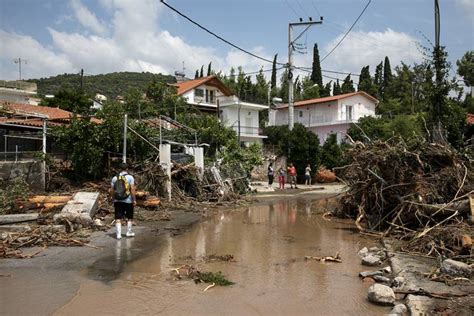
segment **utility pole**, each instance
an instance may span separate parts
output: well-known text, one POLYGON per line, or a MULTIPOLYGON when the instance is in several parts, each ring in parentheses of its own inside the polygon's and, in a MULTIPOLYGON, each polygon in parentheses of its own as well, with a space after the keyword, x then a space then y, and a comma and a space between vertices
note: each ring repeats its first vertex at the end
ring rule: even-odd
POLYGON ((312 21, 312 18, 310 16, 308 22, 303 22, 303 18, 300 18, 300 22, 293 23, 289 23, 288 32, 288 82, 289 86, 288 103, 288 126, 289 130, 292 130, 294 126, 294 95, 293 78, 293 74, 292 55, 294 48, 294 43, 313 25, 318 24, 322 24, 323 18, 321 15, 320 21, 312 21), (293 28, 298 26, 307 26, 296 38, 292 40, 292 34, 293 28))
POLYGON ((20 57, 21 58, 14 59, 14 63, 19 65, 19 79, 21 82, 22 76, 21 71, 22 73, 21 66, 22 63, 27 64, 27 60, 23 59, 20 57))
MULTIPOLYGON (((127 134, 128 120, 128 116, 126 113, 124 116, 124 120, 123 139, 123 147, 122 162, 125 163, 126 163, 127 151, 127 134)), ((160 128, 161 126, 161 121, 160 123, 160 128)), ((161 132, 160 135, 161 137, 161 132)), ((160 142, 161 144, 161 139, 160 142)))

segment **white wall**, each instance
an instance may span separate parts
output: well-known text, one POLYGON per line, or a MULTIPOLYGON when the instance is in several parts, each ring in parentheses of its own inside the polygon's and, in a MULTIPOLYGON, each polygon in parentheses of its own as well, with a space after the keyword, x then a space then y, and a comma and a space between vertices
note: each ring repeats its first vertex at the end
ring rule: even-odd
POLYGON ((209 105, 216 107, 217 103, 217 98, 220 98, 225 95, 217 88, 213 86, 207 85, 201 85, 189 91, 188 91, 182 95, 186 100, 187 98, 187 102, 192 104, 209 105), (214 92, 214 103, 205 102, 206 98, 205 97, 205 91, 207 90, 213 90, 214 92), (204 95, 201 99, 201 97, 195 97, 195 89, 201 89, 204 91, 204 95))
POLYGON ((30 100, 35 94, 35 93, 27 91, 10 89, 6 88, 0 88, 0 100, 3 101, 7 101, 12 103, 29 104, 33 104, 33 106, 35 102, 34 100, 30 100))
MULTIPOLYGON (((254 109, 242 108, 240 110, 240 116, 241 134, 258 134, 259 122, 259 111, 254 109)), ((222 112, 221 119, 223 123, 227 126, 234 126, 234 129, 238 127, 238 109, 237 105, 233 106, 229 106, 222 108, 222 112)))
MULTIPOLYGON (((294 109, 294 123, 300 123, 306 126, 315 126, 335 124, 346 122, 346 105, 353 105, 353 110, 352 121, 356 121, 365 116, 375 116, 375 104, 373 101, 362 95, 355 95, 341 100, 304 106, 296 106, 294 109)), ((288 108, 283 108, 275 112, 274 125, 278 126, 288 124, 288 108)))

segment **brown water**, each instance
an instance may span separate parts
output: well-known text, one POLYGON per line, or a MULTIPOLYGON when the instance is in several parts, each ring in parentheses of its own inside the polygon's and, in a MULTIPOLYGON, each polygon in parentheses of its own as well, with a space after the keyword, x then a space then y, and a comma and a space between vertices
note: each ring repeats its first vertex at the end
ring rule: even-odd
MULTIPOLYGON (((125 266, 119 278, 107 283, 89 280, 82 283, 77 295, 56 313, 60 315, 83 314, 143 315, 149 314, 182 315, 298 315, 306 314, 319 315, 380 315, 387 313, 389 309, 372 305, 366 301, 367 288, 357 276, 362 269, 357 253, 361 243, 368 245, 348 224, 325 220, 315 212, 325 204, 324 200, 285 200, 274 203, 215 213, 207 220, 196 225, 187 233, 174 237, 167 236, 160 239, 157 248, 147 256, 125 266), (215 287, 203 293, 206 284, 195 284, 189 280, 173 280, 169 270, 186 263, 197 265, 201 271, 222 271, 225 276, 237 284, 227 287, 215 287), (337 251, 341 254, 344 263, 325 263, 304 260, 305 255, 324 256, 335 255, 337 251), (232 254, 237 261, 204 263, 200 258, 212 254, 232 254)), ((131 257, 134 248, 133 239, 117 241, 115 262, 109 263, 120 265, 131 257)))

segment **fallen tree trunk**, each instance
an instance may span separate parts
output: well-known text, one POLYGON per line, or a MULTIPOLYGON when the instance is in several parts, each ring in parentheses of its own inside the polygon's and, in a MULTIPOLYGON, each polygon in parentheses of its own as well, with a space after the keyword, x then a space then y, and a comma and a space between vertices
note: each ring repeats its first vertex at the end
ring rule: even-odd
POLYGON ((137 200, 137 206, 146 207, 156 207, 160 205, 160 199, 156 198, 150 198, 152 199, 144 200, 137 200))
POLYGON ((39 195, 29 198, 28 201, 30 203, 38 203, 42 204, 49 203, 61 203, 65 204, 66 203, 72 199, 72 196, 69 195, 65 196, 50 196, 39 195))

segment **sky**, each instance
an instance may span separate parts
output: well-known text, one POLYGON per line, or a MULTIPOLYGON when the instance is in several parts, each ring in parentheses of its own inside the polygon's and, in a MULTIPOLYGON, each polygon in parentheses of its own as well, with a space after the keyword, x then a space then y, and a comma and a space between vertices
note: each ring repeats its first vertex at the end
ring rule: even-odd
MULTIPOLYGON (((19 78, 19 69, 13 60, 22 58, 22 79, 46 77, 64 73, 79 73, 82 68, 87 75, 123 71, 147 71, 155 73, 173 74, 177 70, 184 71, 189 78, 204 64, 205 72, 210 61, 214 70, 228 73, 231 67, 242 66, 245 72, 271 69, 271 64, 252 57, 218 40, 168 9, 158 0, 0 0, 0 79, 14 80, 19 78)), ((323 24, 312 26, 297 42, 301 50, 294 53, 294 65, 301 67, 311 67, 313 44, 318 43, 321 59, 334 47, 362 11, 368 0, 167 0, 166 2, 217 34, 243 48, 270 60, 278 53, 278 62, 286 63, 288 59, 288 23, 311 17, 316 20, 323 15, 323 24)), ((434 40, 434 0, 372 0, 363 16, 339 47, 321 63, 324 70, 359 73, 363 66, 369 65, 372 75, 377 64, 388 56, 393 67, 403 62, 410 64, 423 62, 424 58, 421 47, 429 47, 434 40)), ((456 62, 466 51, 474 49, 474 0, 440 0, 441 18, 441 44, 446 46, 449 61, 453 64, 451 75, 455 74, 456 62)), ((324 73, 342 80, 346 76, 324 73)), ((304 29, 297 27, 293 31, 296 35, 304 29)))

